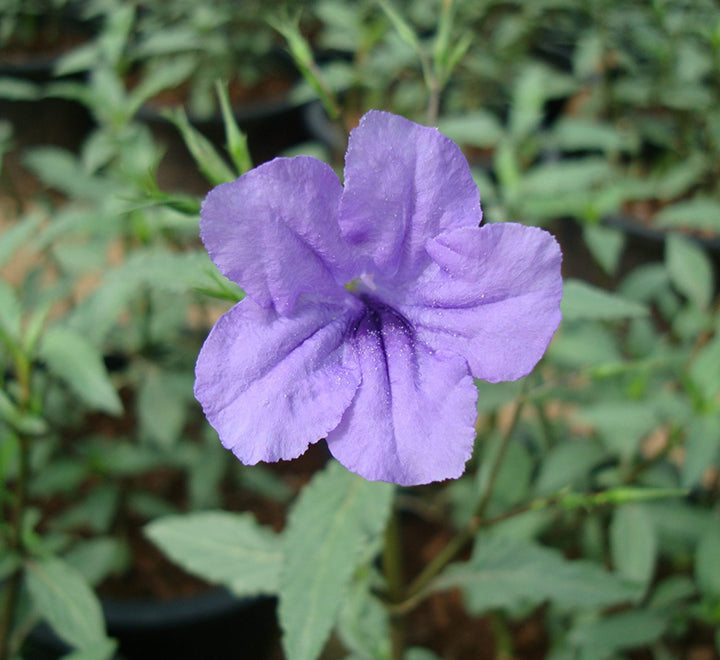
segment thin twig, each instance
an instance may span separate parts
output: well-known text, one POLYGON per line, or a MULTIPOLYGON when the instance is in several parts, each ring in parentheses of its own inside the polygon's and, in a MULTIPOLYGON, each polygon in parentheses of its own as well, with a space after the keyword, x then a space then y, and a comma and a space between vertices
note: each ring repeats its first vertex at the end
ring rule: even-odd
POLYGON ((463 530, 446 545, 423 570, 407 588, 405 601, 396 604, 396 612, 404 611, 403 605, 414 599, 430 582, 437 575, 459 554, 483 524, 484 515, 491 498, 493 489, 498 477, 507 448, 519 421, 526 398, 524 391, 518 400, 511 423, 501 440, 501 444, 492 466, 486 487, 473 516, 463 530))

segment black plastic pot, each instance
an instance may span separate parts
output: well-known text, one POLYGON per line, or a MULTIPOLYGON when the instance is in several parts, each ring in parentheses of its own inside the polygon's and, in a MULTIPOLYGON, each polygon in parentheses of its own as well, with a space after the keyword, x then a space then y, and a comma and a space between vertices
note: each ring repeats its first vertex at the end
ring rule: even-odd
MULTIPOLYGON (((267 597, 240 599, 221 589, 213 589, 197 596, 165 602, 103 600, 103 610, 109 635, 119 641, 116 660, 156 660, 160 658, 170 658, 174 660, 221 659, 230 657, 262 660, 269 657, 279 637, 275 614, 275 599, 267 597)), ((32 632, 23 654, 25 660, 57 660, 70 650, 44 623, 32 632)))
MULTIPOLYGON (((620 214, 604 217, 603 222, 606 226, 616 228, 631 236, 654 243, 659 244, 664 243, 669 231, 652 227, 638 221, 628 215, 620 214)), ((695 241, 702 246, 716 257, 720 257, 720 237, 707 238, 691 233, 687 233, 686 236, 695 241)))

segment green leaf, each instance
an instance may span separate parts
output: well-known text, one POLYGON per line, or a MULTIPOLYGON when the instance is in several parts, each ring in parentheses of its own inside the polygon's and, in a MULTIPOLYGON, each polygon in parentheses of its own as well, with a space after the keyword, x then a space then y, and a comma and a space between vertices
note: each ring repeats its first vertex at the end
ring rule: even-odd
POLYGON ((499 142, 503 135, 503 129, 498 119, 487 110, 479 110, 461 115, 443 117, 438 124, 439 131, 461 145, 483 148, 493 147, 499 142))
POLYGON ((706 402, 716 401, 719 392, 720 394, 720 369, 717 368, 720 363, 720 331, 715 336, 696 353, 690 366, 688 375, 706 402))
POLYGON ((606 446, 621 455, 626 456, 632 455, 638 447, 639 441, 661 422, 654 404, 643 401, 630 401, 624 400, 616 401, 608 400, 586 405, 577 410, 577 414, 583 421, 592 425, 601 436, 606 446))
POLYGON ((48 429, 47 422, 42 418, 31 413, 22 413, 15 404, 4 391, 0 390, 0 419, 8 424, 19 432, 30 436, 39 435, 46 433, 48 429))
POLYGON ((239 596, 255 595, 262 593, 271 594, 277 592, 282 558, 280 539, 268 528, 260 526, 251 514, 239 514, 217 511, 171 516, 156 520, 145 527, 145 533, 170 559, 186 570, 212 583, 217 583, 225 586, 239 596))
POLYGON ((27 80, 9 76, 7 77, 0 77, 0 98, 7 99, 13 101, 30 101, 37 100, 41 95, 40 91, 37 85, 27 80))
MULTIPOLYGON (((655 196, 662 200, 670 200, 677 199, 696 186, 708 169, 708 157, 704 154, 696 152, 651 180, 655 196)), ((705 224, 707 215, 712 215, 713 206, 703 209, 705 199, 699 196, 689 200, 676 203, 662 209, 655 217, 656 223, 660 226, 671 226, 676 223, 699 227, 695 223, 705 224)))
POLYGON ((614 567, 620 575, 630 582, 634 583, 646 589, 653 576, 658 548, 657 538, 652 522, 641 505, 628 504, 618 507, 614 512, 610 529, 610 542, 614 567))
POLYGON ((91 588, 78 572, 66 563, 56 558, 39 561, 27 561, 26 566, 26 583, 34 606, 55 632, 72 646, 83 649, 106 641, 105 629, 101 606, 91 588))
POLYGON ((90 407, 115 415, 119 415, 124 411, 119 397, 110 380, 101 356, 95 347, 81 335, 67 328, 54 325, 45 332, 40 347, 40 355, 54 374, 61 379, 90 407))
POLYGON ((312 660, 318 657, 331 630, 339 610, 347 595, 351 576, 369 549, 377 543, 389 514, 393 491, 393 485, 380 482, 370 482, 348 471, 336 462, 332 462, 306 486, 290 513, 284 536, 285 558, 280 585, 279 619, 284 632, 283 645, 287 656, 297 660, 312 660))
POLYGON ((227 89, 220 81, 216 81, 216 92, 219 99, 225 131, 228 152, 231 157, 236 169, 239 174, 244 174, 252 168, 252 161, 247 142, 247 137, 239 128, 233 114, 227 89))
POLYGON ((519 141, 534 131, 542 120, 542 109, 547 96, 547 80, 544 68, 536 65, 529 65, 524 68, 517 79, 513 92, 509 123, 509 133, 515 141, 519 141))
POLYGON ((497 536, 484 539, 477 542, 470 561, 451 565, 435 582, 434 589, 461 587, 471 614, 480 615, 492 609, 504 608, 511 609, 539 604, 547 600, 564 609, 592 609, 632 600, 639 595, 638 590, 629 586, 597 564, 587 561, 569 561, 556 551, 528 542, 514 540, 497 536))
POLYGON ((583 228, 583 240, 595 259, 607 274, 614 275, 617 271, 621 255, 625 244, 625 234, 618 230, 596 225, 585 225, 583 228))
MULTIPOLYGON (((717 464, 720 453, 720 419, 715 411, 701 415, 696 415, 691 418, 686 427, 685 458, 682 467, 682 486, 690 488, 699 484, 707 468, 717 464)), ((718 362, 710 363, 709 368, 717 371, 718 362)))
POLYGON ((4 335, 13 339, 16 343, 19 342, 22 313, 21 305, 13 288, 3 280, 0 280, 0 339, 4 335))
POLYGON ((637 139, 631 140, 614 126, 594 120, 566 117, 557 122, 551 135, 552 143, 559 148, 565 150, 584 151, 593 149, 606 152, 615 151, 634 151, 637 146, 637 139))
POLYGON ((117 193, 117 186, 112 180, 89 174, 83 170, 77 157, 68 151, 57 147, 47 146, 32 148, 25 153, 24 160, 27 166, 48 186, 56 189, 66 194, 73 199, 87 199, 99 202, 103 202, 117 193))
POLYGON ((599 184, 607 181, 612 176, 612 170, 605 158, 595 157, 584 157, 584 158, 553 162, 543 162, 533 167, 526 172, 522 182, 523 195, 539 197, 550 197, 562 194, 581 192, 587 195, 587 191, 599 184))
POLYGON ((573 439, 561 443, 553 447, 543 460, 541 464, 536 486, 537 495, 548 495, 568 486, 573 486, 577 487, 585 481, 591 468, 599 463, 606 456, 602 449, 596 442, 584 441, 573 439))
POLYGON ((391 22, 401 39, 417 53, 419 57, 424 57, 424 52, 418 36, 412 27, 403 17, 389 0, 378 0, 378 3, 391 22))
POLYGON ((81 541, 76 545, 65 555, 64 560, 80 574, 90 585, 96 585, 103 581, 109 575, 123 568, 128 558, 128 548, 120 539, 109 537, 98 537, 81 541))
POLYGON ((687 201, 679 202, 666 207, 655 216, 659 227, 686 227, 699 230, 709 230, 720 234, 720 204, 717 200, 706 197, 695 197, 687 201))
MULTIPOLYGON (((136 251, 123 265, 107 274, 103 283, 94 293, 77 306, 68 319, 68 324, 74 330, 99 343, 111 329, 116 319, 132 299, 145 287, 171 292, 186 293, 195 288, 201 288, 213 282, 213 278, 218 277, 217 281, 228 282, 217 271, 204 250, 182 253, 170 253, 149 249, 136 251)), ((234 285, 228 283, 229 290, 234 285)))
POLYGON ((63 656, 61 660, 109 660, 114 657, 117 646, 117 642, 112 639, 106 639, 97 642, 86 647, 63 656))
POLYGON ((188 374, 166 371, 154 370, 147 374, 140 384, 137 405, 137 411, 142 433, 163 447, 168 448, 176 444, 179 439, 186 418, 187 408, 187 402, 192 399, 192 379, 188 374))
POLYGON ((358 657, 370 660, 390 660, 391 656, 389 625, 389 615, 387 609, 372 592, 374 575, 372 571, 364 571, 362 575, 353 582, 350 592, 342 607, 339 618, 337 632, 344 646, 358 657))
POLYGON ((180 132, 190 152, 202 173, 211 184, 216 185, 235 180, 237 177, 218 153, 210 141, 191 125, 184 110, 180 109, 164 112, 164 116, 172 122, 180 132))
POLYGON ((562 325, 550 346, 548 352, 549 359, 566 367, 575 368, 585 368, 592 366, 599 368, 609 364, 616 364, 623 361, 623 357, 617 346, 615 336, 606 328, 597 323, 575 322, 569 322, 562 325))
POLYGON ((579 280, 570 279, 565 281, 561 309, 564 321, 573 320, 614 320, 646 316, 649 312, 645 306, 637 302, 624 298, 619 295, 593 286, 579 280))
POLYGON ((520 395, 523 381, 519 380, 510 382, 492 383, 476 379, 475 384, 478 391, 478 400, 477 407, 479 413, 489 413, 517 399, 520 395))
POLYGON ((569 641, 574 646, 583 648, 597 655, 592 657, 606 658, 611 655, 613 651, 632 648, 647 645, 660 638, 665 631, 668 621, 667 617, 659 613, 654 612, 630 610, 622 613, 610 615, 581 625, 572 630, 569 635, 569 641))
POLYGON ((169 60, 163 60, 161 64, 153 68, 130 93, 128 99, 127 116, 133 117, 142 105, 149 99, 165 89, 177 87, 191 76, 197 65, 197 59, 191 56, 179 56, 169 60))
POLYGON ((712 265, 704 250, 690 240, 674 233, 667 238, 665 260, 672 283, 680 292, 702 309, 707 309, 712 299, 714 287, 712 265))
POLYGON ((18 249, 36 235, 39 226, 44 216, 40 213, 30 213, 21 219, 3 232, 0 236, 0 266, 4 265, 9 259, 11 259, 18 249))
POLYGON ((120 491, 118 486, 111 481, 106 481, 105 483, 94 488, 88 495, 81 499, 76 499, 71 507, 66 509, 60 514, 53 518, 52 523, 53 529, 65 530, 81 528, 86 528, 96 533, 108 533, 111 525, 117 514, 120 502, 120 491))
POLYGON ((720 602, 720 560, 720 530, 716 521, 703 534, 697 547, 695 561, 695 579, 700 591, 708 597, 720 602))

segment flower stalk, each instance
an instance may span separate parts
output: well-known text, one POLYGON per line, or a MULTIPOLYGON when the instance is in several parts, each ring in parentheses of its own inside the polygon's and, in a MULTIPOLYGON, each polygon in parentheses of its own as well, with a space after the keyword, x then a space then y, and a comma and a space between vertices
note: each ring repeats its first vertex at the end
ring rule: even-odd
MULTIPOLYGON (((19 448, 18 467, 15 502, 13 510, 9 538, 10 551, 17 557, 23 557, 25 553, 23 538, 23 522, 27 499, 27 487, 30 473, 29 458, 30 437, 25 433, 18 430, 17 435, 19 448)), ((18 565, 8 579, 0 613, 0 660, 6 660, 12 656, 11 642, 22 578, 22 565, 18 565)), ((15 358, 16 375, 19 387, 18 408, 20 415, 25 415, 30 409, 32 397, 30 382, 30 361, 22 350, 16 346, 12 352, 15 358)))

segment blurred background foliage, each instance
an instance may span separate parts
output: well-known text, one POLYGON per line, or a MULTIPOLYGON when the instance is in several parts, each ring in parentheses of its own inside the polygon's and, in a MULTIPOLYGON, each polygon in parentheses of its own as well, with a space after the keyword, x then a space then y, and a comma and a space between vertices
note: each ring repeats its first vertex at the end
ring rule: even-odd
MULTIPOLYGON (((85 658, 112 658, 118 646, 108 635, 98 598, 184 595, 202 588, 168 564, 141 530, 151 520, 152 540, 187 571, 244 595, 258 591, 213 568, 229 559, 192 551, 197 532, 227 540, 227 524, 266 549, 278 543, 291 497, 312 498, 343 479, 321 471, 327 457, 319 445, 295 465, 243 467, 223 450, 192 397, 194 359, 213 321, 244 293, 217 272, 196 237, 200 201, 207 190, 276 155, 312 154, 340 169, 348 130, 372 107, 436 125, 463 148, 480 189, 486 222, 509 221, 543 225, 558 237, 565 253, 564 321, 542 363, 522 383, 479 383, 478 446, 465 476, 455 482, 402 491, 396 497, 409 553, 430 562, 453 532, 470 534, 473 550, 438 574, 408 600, 409 657, 646 658, 717 657, 720 619, 720 310, 716 275, 720 237, 720 9, 714 0, 562 0, 284 1, 5 0, 0 7, 0 637, 0 656, 17 657, 40 619, 85 658), (241 515, 206 518, 202 512, 223 508, 241 515), (443 614, 427 625, 427 603, 443 614), (509 424, 515 405, 522 408, 516 425, 509 424), (459 587, 464 608, 451 598, 459 587)), ((332 622, 308 620, 293 610, 322 647, 334 626, 324 657, 389 658, 387 610, 379 606, 385 585, 373 562, 380 539, 372 552, 356 558, 332 622)), ((288 536, 313 523, 298 504, 286 528, 288 536)), ((314 657, 295 650, 285 638, 287 657, 314 657)), ((421 572, 409 557, 408 579, 421 572)))

